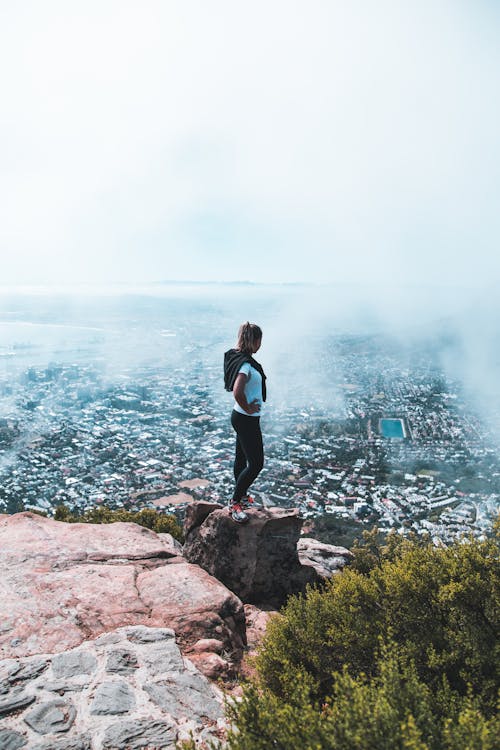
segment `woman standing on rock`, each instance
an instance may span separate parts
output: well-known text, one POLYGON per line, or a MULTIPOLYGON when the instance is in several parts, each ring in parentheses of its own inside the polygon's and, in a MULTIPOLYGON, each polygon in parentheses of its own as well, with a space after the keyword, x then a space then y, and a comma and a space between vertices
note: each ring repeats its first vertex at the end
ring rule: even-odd
POLYGON ((262 338, 262 329, 254 323, 246 322, 241 325, 238 332, 238 340, 235 348, 228 350, 224 355, 224 380, 226 390, 232 391, 235 399, 231 418, 231 423, 236 433, 236 449, 234 465, 235 488, 230 505, 230 512, 234 522, 243 523, 249 519, 244 509, 252 506, 254 500, 247 494, 250 486, 263 468, 264 456, 260 420, 261 407, 266 398, 266 377, 261 365, 252 357, 260 349, 262 338))

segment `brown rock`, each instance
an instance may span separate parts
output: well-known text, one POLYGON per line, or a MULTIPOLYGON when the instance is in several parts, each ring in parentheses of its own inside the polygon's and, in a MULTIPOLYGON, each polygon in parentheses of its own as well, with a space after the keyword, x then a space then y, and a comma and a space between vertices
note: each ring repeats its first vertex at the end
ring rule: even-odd
POLYGON ((158 533, 157 535, 162 542, 167 551, 174 557, 178 556, 182 556, 182 544, 174 538, 171 534, 165 533, 158 533))
POLYGON ((230 651, 241 650, 245 642, 245 623, 243 606, 240 600, 222 585, 198 566, 185 562, 179 564, 148 570, 138 575, 137 586, 141 599, 149 608, 150 621, 143 624, 154 625, 165 624, 174 629, 181 645, 187 648, 201 638, 216 638, 221 640, 230 651))
POLYGON ((29 512, 25 512, 0 518, 0 550, 3 563, 8 562, 11 557, 17 561, 22 557, 22 553, 40 566, 42 571, 51 567, 49 561, 57 561, 60 567, 66 563, 67 567, 76 562, 80 563, 99 561, 107 562, 124 559, 128 561, 150 558, 167 558, 173 556, 158 534, 148 529, 133 523, 93 524, 69 524, 40 516, 29 512))
POLYGON ((194 529, 200 526, 208 516, 208 515, 218 509, 222 509, 222 505, 215 503, 211 503, 204 501, 192 502, 186 509, 184 524, 184 532, 186 536, 194 529))
POLYGON ((353 554, 346 548, 323 543, 311 538, 301 538, 297 544, 299 558, 302 564, 314 568, 320 579, 327 579, 341 572, 344 567, 352 560, 353 554))
POLYGON ((262 641, 265 634, 268 623, 272 616, 276 614, 276 610, 263 610, 252 604, 245 604, 244 607, 246 619, 246 623, 247 645, 250 650, 255 650, 262 641))
POLYGON ((68 524, 29 513, 0 518, 0 608, 0 658, 26 656, 39 653, 52 653, 76 647, 84 640, 124 625, 143 625, 174 628, 184 648, 203 638, 215 638, 223 642, 225 650, 238 655, 245 641, 245 627, 243 606, 239 599, 205 571, 179 557, 169 558, 172 553, 156 533, 132 523, 115 523, 107 525, 68 524))
POLYGON ((256 669, 253 661, 259 647, 265 635, 270 618, 278 614, 275 610, 268 609, 264 610, 252 604, 245 604, 245 610, 247 631, 247 640, 248 650, 245 654, 240 666, 239 674, 245 679, 250 679, 256 676, 256 669))
POLYGON ((201 639, 192 646, 192 652, 196 653, 211 652, 220 654, 224 650, 224 645, 222 641, 215 639, 201 639))
POLYGON ((186 559, 200 566, 223 583, 245 602, 265 602, 280 606, 289 594, 302 591, 307 583, 312 583, 318 580, 315 570, 310 566, 301 566, 296 548, 302 523, 297 511, 284 509, 253 509, 248 511, 249 521, 244 524, 237 524, 231 518, 227 508, 210 510, 209 504, 203 503, 188 507, 185 526, 186 540, 183 551, 186 559), (205 506, 197 509, 197 505, 205 506))
POLYGON ((219 655, 212 652, 201 652, 203 653, 190 654, 189 659, 204 676, 210 679, 226 679, 234 677, 234 666, 219 655))

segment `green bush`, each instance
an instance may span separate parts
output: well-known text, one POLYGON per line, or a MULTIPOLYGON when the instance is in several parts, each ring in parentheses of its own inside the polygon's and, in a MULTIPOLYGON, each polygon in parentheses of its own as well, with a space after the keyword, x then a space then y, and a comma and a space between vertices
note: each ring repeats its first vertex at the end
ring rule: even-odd
POLYGON ((184 541, 182 529, 173 515, 167 515, 151 509, 145 509, 135 512, 123 510, 114 510, 104 506, 93 507, 80 515, 71 513, 67 506, 61 505, 56 508, 54 515, 55 520, 71 523, 87 523, 104 524, 118 522, 132 522, 150 529, 158 533, 169 533, 180 542, 184 541))
POLYGON ((390 536, 383 547, 373 535, 355 550, 354 566, 329 582, 323 590, 309 589, 305 595, 291 598, 281 614, 272 619, 256 661, 257 677, 246 687, 242 701, 229 706, 229 714, 236 730, 229 735, 227 746, 230 750, 373 750, 493 750, 497 747, 500 725, 497 717, 499 644, 499 528, 488 541, 463 540, 447 548, 437 548, 427 541, 409 541, 390 536))
POLYGON ((448 707, 448 716, 443 718, 435 709, 433 692, 418 676, 416 668, 393 644, 385 646, 379 653, 377 675, 370 678, 362 674, 355 678, 350 675, 347 669, 335 674, 332 695, 322 703, 312 701, 307 674, 297 674, 285 701, 261 685, 253 684, 246 689, 242 702, 229 706, 229 717, 235 726, 227 741, 226 750, 269 750, 274 747, 283 750, 496 750, 500 728, 498 717, 486 718, 471 698, 466 698, 461 706, 450 693, 448 707))

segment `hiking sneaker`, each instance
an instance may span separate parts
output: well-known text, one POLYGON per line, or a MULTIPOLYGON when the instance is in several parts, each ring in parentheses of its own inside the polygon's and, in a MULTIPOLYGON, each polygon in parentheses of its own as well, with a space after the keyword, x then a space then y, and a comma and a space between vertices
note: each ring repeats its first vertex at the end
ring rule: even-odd
POLYGON ((246 523, 249 519, 248 515, 244 512, 243 507, 241 502, 231 502, 229 506, 229 510, 231 517, 235 522, 240 523, 246 523))
POLYGON ((257 505, 255 499, 249 495, 247 495, 242 498, 240 502, 241 506, 245 509, 249 509, 257 507, 257 505))

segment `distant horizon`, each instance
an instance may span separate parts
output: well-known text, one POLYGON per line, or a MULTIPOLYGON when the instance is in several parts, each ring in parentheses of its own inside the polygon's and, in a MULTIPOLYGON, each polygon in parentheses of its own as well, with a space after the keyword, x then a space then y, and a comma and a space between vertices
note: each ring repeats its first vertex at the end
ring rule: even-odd
POLYGON ((473 282, 449 283, 442 279, 429 279, 424 282, 420 281, 382 280, 378 279, 372 282, 364 281, 257 281, 247 279, 226 280, 185 278, 179 279, 147 280, 134 282, 125 280, 105 281, 72 281, 48 283, 22 283, 0 284, 0 294, 13 291, 48 290, 58 290, 65 289, 72 290, 118 288, 140 289, 150 287, 173 286, 235 286, 260 287, 317 288, 388 289, 392 288, 414 290, 434 289, 459 290, 467 290, 475 292, 483 292, 491 289, 500 288, 500 281, 495 279, 490 280, 483 285, 478 285, 473 282))

